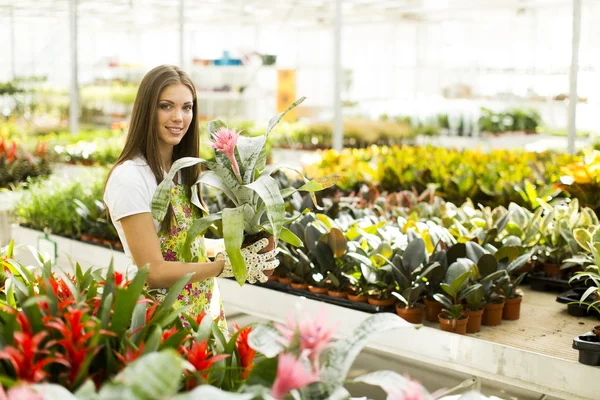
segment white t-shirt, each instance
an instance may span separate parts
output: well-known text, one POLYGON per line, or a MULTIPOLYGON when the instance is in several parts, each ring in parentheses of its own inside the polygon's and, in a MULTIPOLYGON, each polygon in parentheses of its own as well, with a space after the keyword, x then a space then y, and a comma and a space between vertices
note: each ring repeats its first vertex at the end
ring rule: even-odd
MULTIPOLYGON (((132 215, 146 212, 150 213, 152 199, 157 187, 156 179, 145 159, 139 157, 134 159, 125 161, 114 169, 107 183, 104 195, 104 201, 109 211, 111 219, 115 227, 124 249, 125 253, 131 258, 131 253, 125 237, 120 219, 132 215)), ((160 225, 158 221, 153 219, 154 225, 157 232, 159 231, 160 225)))

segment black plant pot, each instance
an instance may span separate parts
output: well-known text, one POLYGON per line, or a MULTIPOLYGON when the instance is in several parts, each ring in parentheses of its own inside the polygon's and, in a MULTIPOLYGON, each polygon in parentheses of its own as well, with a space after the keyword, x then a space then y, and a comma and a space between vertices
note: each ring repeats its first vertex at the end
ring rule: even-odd
POLYGON ((599 337, 592 332, 588 332, 574 338, 572 347, 579 351, 579 362, 586 365, 596 366, 600 366, 600 341, 599 337))

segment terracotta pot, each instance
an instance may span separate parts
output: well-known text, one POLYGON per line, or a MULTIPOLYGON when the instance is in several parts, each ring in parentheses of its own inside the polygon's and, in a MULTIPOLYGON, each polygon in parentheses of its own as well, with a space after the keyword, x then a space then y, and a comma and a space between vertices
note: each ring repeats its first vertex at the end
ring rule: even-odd
POLYGON ((279 282, 285 284, 289 284, 287 285, 291 284, 291 279, 286 277, 279 277, 279 282))
POLYGON ((543 266, 544 271, 547 277, 553 277, 559 275, 560 275, 561 271, 560 268, 561 264, 550 264, 544 263, 543 266))
POLYGON ((328 290, 328 295, 332 297, 341 298, 347 298, 347 292, 341 291, 336 291, 328 290))
POLYGON ((268 275, 268 280, 271 281, 279 281, 279 276, 277 275, 270 275, 269 277, 268 275))
POLYGON ((484 306, 484 310, 482 318, 482 324, 488 326, 495 326, 500 324, 502 320, 502 316, 504 304, 504 302, 500 303, 486 304, 484 306))
POLYGON ((466 331, 468 333, 475 333, 479 332, 481 327, 482 317, 484 311, 482 308, 481 310, 473 311, 468 310, 463 313, 468 316, 468 321, 466 331))
POLYGON ((594 332, 600 341, 600 325, 598 325, 593 328, 593 334, 594 332))
POLYGON ((515 271, 515 275, 519 275, 525 272, 532 272, 535 266, 535 262, 531 259, 529 259, 526 263, 526 264, 521 267, 517 270, 515 271))
POLYGON ((447 332, 451 332, 464 335, 466 333, 469 317, 465 315, 465 318, 459 319, 449 319, 447 313, 441 313, 437 316, 442 330, 447 332))
POLYGON ((396 300, 395 298, 391 298, 382 300, 374 298, 370 296, 368 298, 368 303, 372 305, 379 306, 393 306, 396 300))
POLYGON ((297 283, 291 282, 291 287, 295 289, 299 289, 304 290, 308 289, 308 284, 306 283, 297 283))
POLYGON ((349 294, 348 294, 347 298, 352 301, 365 303, 369 300, 367 300, 367 296, 363 295, 359 295, 357 296, 349 294))
POLYGON ((323 287, 323 288, 309 285, 308 288, 310 292, 314 293, 323 294, 327 294, 328 290, 328 289, 323 287))
POLYGON ((425 308, 425 304, 416 304, 411 308, 406 308, 403 304, 403 307, 396 307, 396 314, 404 319, 408 322, 415 324, 422 324, 423 315, 425 308))
POLYGON ((519 296, 514 298, 506 299, 505 300, 502 317, 505 320, 518 320, 520 316, 520 311, 522 299, 523 297, 519 296))
POLYGON ((433 300, 430 300, 426 297, 424 301, 425 303, 425 307, 426 319, 431 322, 435 322, 438 321, 438 316, 441 312, 443 307, 442 304, 437 301, 433 300))

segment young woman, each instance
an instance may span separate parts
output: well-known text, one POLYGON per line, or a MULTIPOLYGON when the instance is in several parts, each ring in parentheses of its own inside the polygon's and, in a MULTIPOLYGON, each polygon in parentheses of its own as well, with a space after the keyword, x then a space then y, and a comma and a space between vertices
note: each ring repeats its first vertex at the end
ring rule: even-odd
MULTIPOLYGON (((187 231, 194 219, 201 217, 201 211, 190 203, 190 188, 198 179, 199 167, 186 168, 179 173, 171 190, 171 204, 165 221, 155 221, 151 214, 151 202, 155 191, 174 161, 182 157, 199 157, 199 134, 196 90, 188 75, 175 66, 163 65, 152 69, 142 80, 134 104, 128 136, 123 150, 115 165, 109 173, 105 187, 104 200, 124 248, 125 253, 130 256, 137 267, 149 265, 148 287, 157 288, 164 297, 167 289, 188 272, 194 274, 177 300, 183 305, 192 305, 191 313, 198 315, 203 311, 214 318, 218 318, 221 326, 226 329, 222 305, 215 277, 232 277, 231 265, 220 241, 208 241, 206 247, 202 238, 194 242, 192 253, 199 262, 188 263, 182 262, 180 255, 187 231), (208 256, 215 256, 215 261, 209 261, 208 256)), ((276 268, 279 262, 274 259, 275 251, 258 254, 268 244, 265 239, 241 250, 248 267, 248 282, 267 281, 262 270, 276 268)))

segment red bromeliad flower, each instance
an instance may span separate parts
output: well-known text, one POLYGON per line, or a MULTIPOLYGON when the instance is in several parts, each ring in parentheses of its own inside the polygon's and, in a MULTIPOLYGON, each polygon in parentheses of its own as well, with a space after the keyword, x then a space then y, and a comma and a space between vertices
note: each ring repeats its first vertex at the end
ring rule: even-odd
POLYGON ((201 323, 203 319, 206 315, 206 312, 203 310, 198 316, 197 314, 196 321, 199 324, 201 324, 201 323))
POLYGON ((55 329, 61 334, 63 338, 53 342, 63 347, 66 352, 66 359, 70 365, 70 369, 68 377, 68 383, 72 385, 79 374, 87 359, 94 356, 98 352, 99 348, 94 348, 88 341, 98 333, 96 330, 97 325, 93 320, 84 321, 84 318, 87 314, 87 310, 81 309, 74 309, 69 307, 68 311, 63 314, 62 318, 53 318, 48 320, 45 324, 46 327, 55 329))
MULTIPOLYGON (((117 271, 114 271, 113 277, 114 275, 115 285, 118 287, 127 287, 131 282, 131 280, 127 280, 123 279, 125 278, 124 274, 121 273, 117 271)), ((105 282, 99 282, 100 287, 101 286, 105 286, 105 282)))
MULTIPOLYGON (((186 359, 189 362, 194 366, 196 371, 199 372, 205 371, 201 376, 205 380, 209 372, 208 371, 213 364, 223 359, 228 357, 228 355, 221 355, 211 356, 212 352, 208 350, 208 342, 205 340, 200 343, 194 341, 189 348, 185 346, 181 348, 183 355, 186 359)), ((198 385, 198 381, 195 375, 189 375, 189 376, 186 382, 186 389, 190 390, 198 385)))
POLYGON ((178 332, 178 330, 176 326, 172 326, 169 330, 163 332, 162 337, 161 344, 163 344, 172 336, 178 332))
POLYGON ((236 343, 238 352, 240 357, 240 362, 242 369, 242 379, 247 379, 254 366, 253 361, 257 352, 249 346, 248 341, 248 336, 252 329, 251 325, 241 330, 240 329, 237 324, 233 324, 234 331, 239 333, 236 339, 236 343))
POLYGON ((14 161, 15 157, 18 158, 17 150, 17 146, 16 141, 13 141, 11 145, 10 151, 9 149, 7 152, 7 164, 9 164, 9 165, 14 161))
POLYGON ((42 331, 34 335, 32 334, 31 327, 25 315, 21 311, 17 315, 17 320, 21 327, 22 331, 14 332, 14 346, 5 346, 0 352, 0 359, 5 359, 10 362, 15 371, 17 380, 31 382, 39 382, 45 379, 49 374, 43 369, 47 364, 56 363, 69 367, 69 363, 61 355, 49 356, 48 344, 41 346, 48 335, 48 332, 42 331))
POLYGON ((141 343, 139 347, 137 349, 133 349, 132 351, 131 346, 127 348, 125 356, 119 353, 115 352, 116 357, 123 363, 123 368, 128 364, 136 360, 141 356, 144 349, 144 343, 141 343))
POLYGON ((73 298, 73 295, 70 290, 68 286, 61 277, 57 278, 54 274, 46 280, 41 277, 37 277, 37 285, 43 288, 47 291, 51 291, 58 300, 60 302, 73 298), (50 289, 45 286, 48 281, 50 285, 50 289))
POLYGON ((146 324, 148 324, 152 318, 156 310, 160 303, 160 302, 156 301, 158 302, 154 302, 154 304, 146 310, 146 324))

